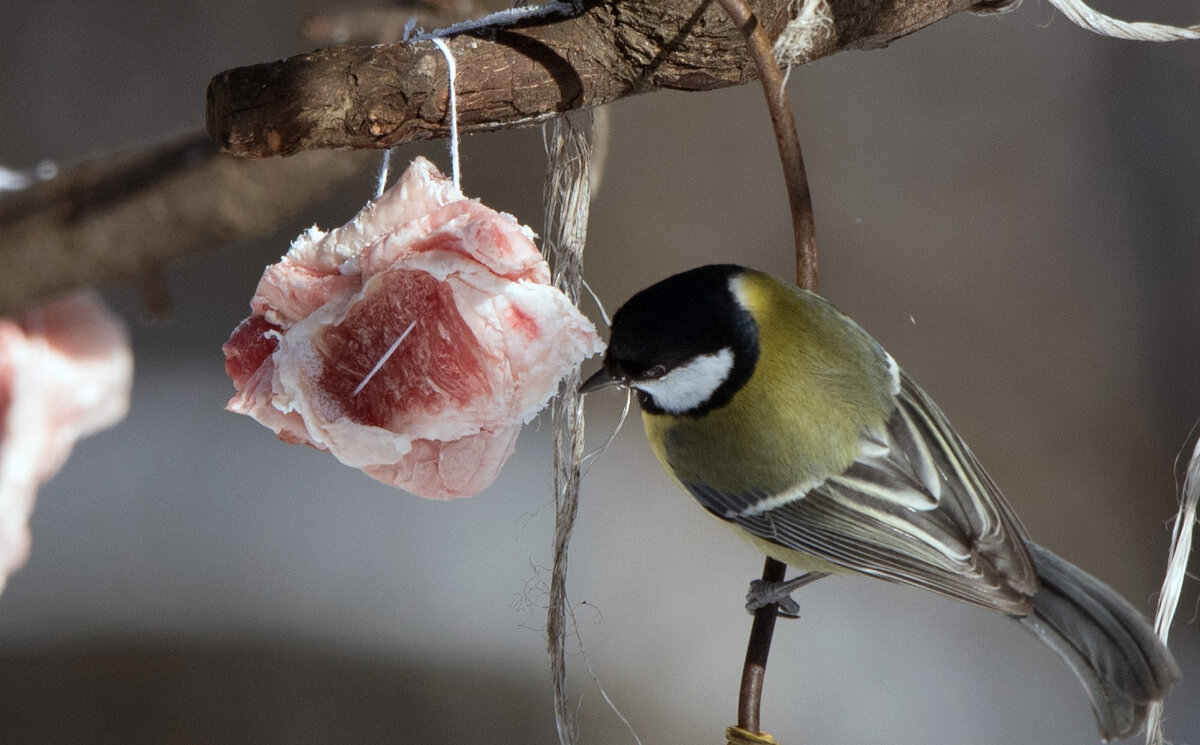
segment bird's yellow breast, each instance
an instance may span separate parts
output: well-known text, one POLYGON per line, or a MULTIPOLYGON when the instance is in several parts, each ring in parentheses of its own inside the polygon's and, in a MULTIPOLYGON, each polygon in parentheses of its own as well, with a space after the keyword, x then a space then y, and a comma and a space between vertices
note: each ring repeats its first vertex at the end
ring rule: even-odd
POLYGON ((784 285, 765 274, 750 272, 732 278, 732 292, 757 322, 759 359, 749 380, 726 405, 697 416, 643 413, 643 421, 652 449, 668 473, 681 483, 701 484, 724 492, 772 495, 804 485, 811 486, 850 467, 859 452, 862 432, 881 429, 894 406, 888 356, 860 327, 816 295, 784 285))

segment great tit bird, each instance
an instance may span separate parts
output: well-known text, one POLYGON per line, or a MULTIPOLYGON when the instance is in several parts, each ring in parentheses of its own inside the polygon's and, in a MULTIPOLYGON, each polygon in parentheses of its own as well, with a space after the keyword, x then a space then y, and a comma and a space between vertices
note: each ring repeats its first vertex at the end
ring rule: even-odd
POLYGON ((1030 540, 1012 508, 939 409, 869 334, 819 296, 783 283, 766 274, 735 265, 709 265, 672 276, 634 295, 614 316, 602 369, 580 387, 584 393, 615 385, 635 390, 650 445, 667 473, 706 510, 736 528, 765 554, 805 572, 857 572, 934 592, 1010 615, 1063 657, 1086 688, 1103 739, 1130 737, 1142 727, 1150 704, 1161 700, 1180 676, 1178 665, 1141 614, 1109 587, 1030 540))

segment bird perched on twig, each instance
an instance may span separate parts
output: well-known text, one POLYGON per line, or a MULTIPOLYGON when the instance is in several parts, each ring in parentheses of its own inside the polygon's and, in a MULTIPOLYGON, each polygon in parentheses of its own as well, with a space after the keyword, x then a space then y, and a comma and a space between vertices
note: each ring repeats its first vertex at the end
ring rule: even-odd
POLYGON ((734 527, 767 555, 806 572, 856 572, 921 588, 1010 615, 1063 657, 1086 687, 1103 739, 1130 737, 1142 727, 1150 704, 1162 700, 1181 672, 1142 615, 1109 587, 1030 540, 1006 500, 934 403, 871 336, 818 295, 785 284, 765 274, 734 265, 712 265, 677 274, 635 294, 614 316, 603 368, 581 386, 584 393, 615 385, 636 390, 649 442, 665 470, 709 512, 734 527))

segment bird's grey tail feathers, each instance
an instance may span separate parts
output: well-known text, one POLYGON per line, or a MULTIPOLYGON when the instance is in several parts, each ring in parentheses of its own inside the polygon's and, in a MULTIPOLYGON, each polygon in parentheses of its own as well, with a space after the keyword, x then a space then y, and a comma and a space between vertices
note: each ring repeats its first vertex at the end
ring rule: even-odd
POLYGON ((1061 656, 1073 670, 1086 689, 1092 704, 1101 736, 1106 740, 1130 737, 1142 728, 1150 704, 1163 699, 1170 687, 1179 679, 1180 671, 1171 654, 1156 636, 1151 626, 1138 611, 1108 586, 1033 542, 1026 542, 1042 585, 1033 599, 1033 613, 1018 620, 1061 656))

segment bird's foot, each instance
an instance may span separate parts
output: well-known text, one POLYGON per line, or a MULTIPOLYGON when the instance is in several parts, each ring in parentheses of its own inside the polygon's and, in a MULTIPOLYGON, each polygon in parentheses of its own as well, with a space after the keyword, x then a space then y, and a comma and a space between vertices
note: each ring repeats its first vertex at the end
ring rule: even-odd
POLYGON ((828 574, 823 572, 809 572, 786 581, 774 582, 757 579, 751 581, 746 597, 746 610, 752 614, 762 608, 773 604, 778 606, 780 616, 792 618, 799 618, 800 605, 791 597, 791 593, 808 584, 828 574))

